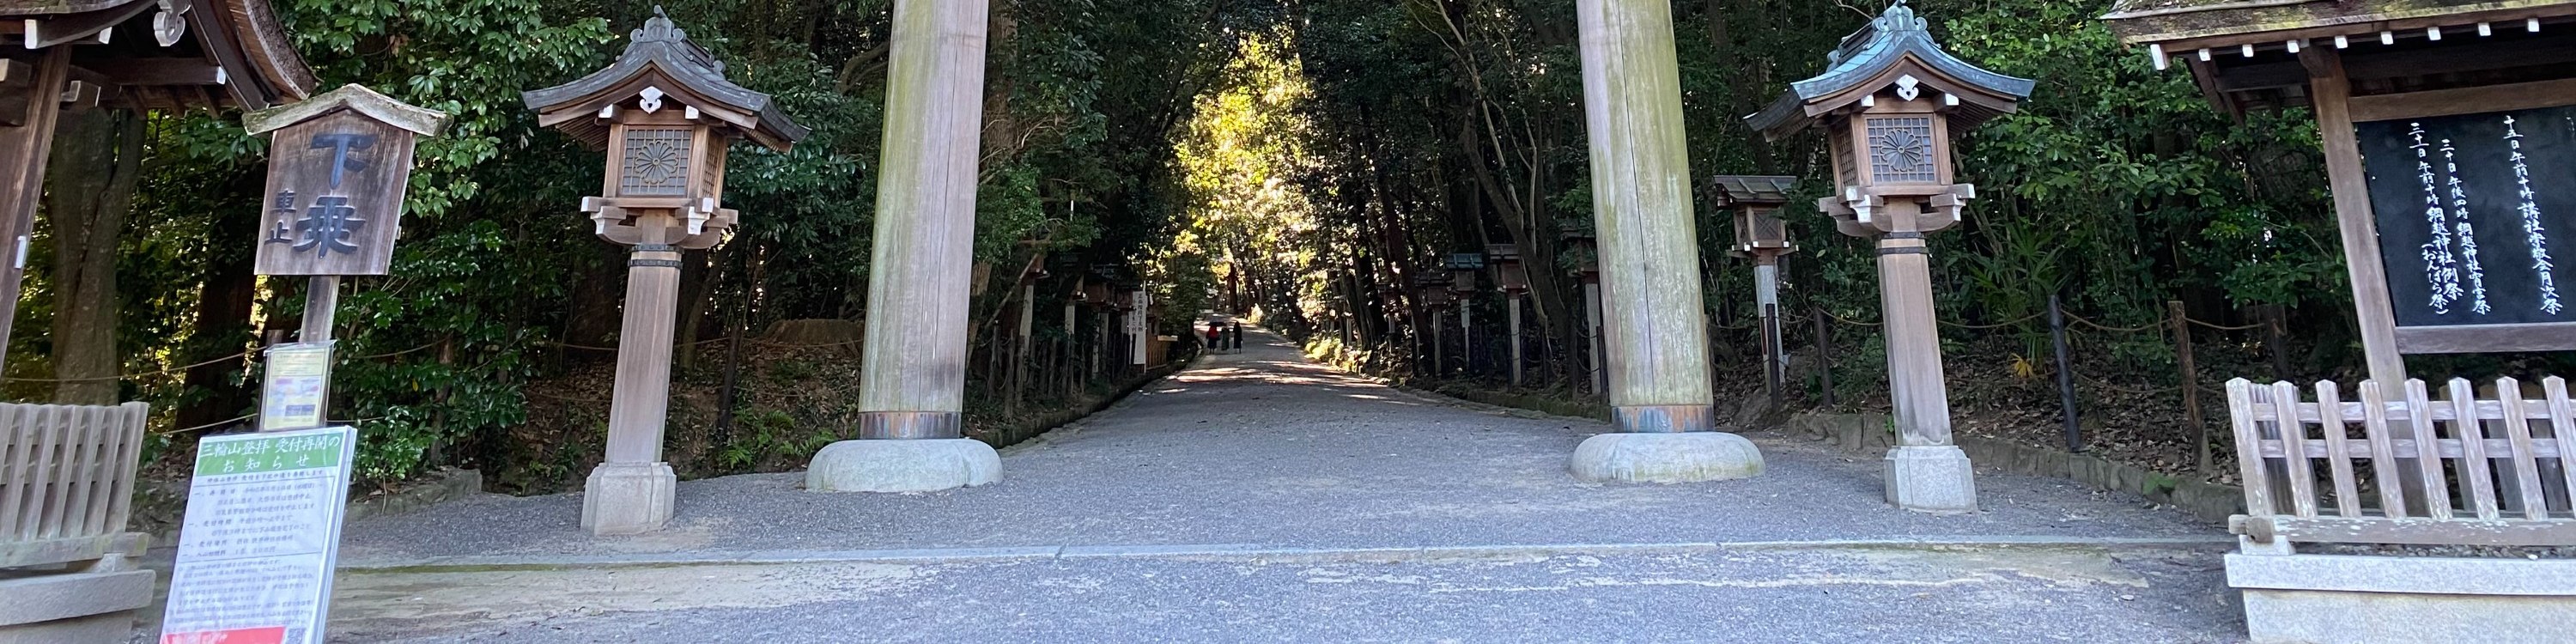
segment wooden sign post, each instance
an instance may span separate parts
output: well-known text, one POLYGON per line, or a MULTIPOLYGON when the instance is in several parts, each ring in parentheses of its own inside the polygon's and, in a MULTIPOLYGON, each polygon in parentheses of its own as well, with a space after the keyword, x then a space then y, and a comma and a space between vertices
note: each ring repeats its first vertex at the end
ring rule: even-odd
POLYGON ((1732 254, 1755 260, 1755 289, 1766 391, 1771 405, 1776 408, 1783 402, 1787 357, 1783 342, 1778 293, 1780 256, 1796 251, 1780 214, 1797 182, 1796 178, 1781 176, 1720 176, 1713 179, 1715 206, 1731 212, 1736 242, 1731 248, 1732 254))
POLYGON ((1815 125, 1827 132, 1838 194, 1818 201, 1818 207, 1834 217, 1840 233, 1876 239, 1893 409, 1900 440, 1884 461, 1889 502, 1909 510, 1943 514, 1976 510, 1974 476, 1965 453, 1953 444, 1924 235, 1956 223, 1975 186, 1954 180, 1950 133, 2016 110, 2034 82, 1990 72, 1949 55, 1931 38, 1924 21, 1900 0, 1830 55, 1831 66, 1819 76, 1794 83, 1786 96, 1746 121, 1773 141, 1815 125))
POLYGON ((270 378, 274 386, 263 392, 273 404, 263 404, 262 431, 307 429, 327 425, 328 373, 339 280, 343 275, 382 275, 388 273, 401 220, 416 137, 436 135, 449 120, 445 113, 409 105, 352 83, 296 103, 247 113, 242 120, 248 133, 268 137, 270 165, 254 271, 260 275, 307 277, 306 307, 298 343, 270 347, 271 357, 308 356, 287 361, 307 366, 307 371, 270 378))
POLYGON ((608 154, 602 195, 582 199, 599 237, 632 248, 606 457, 587 479, 581 525, 596 534, 631 534, 660 529, 672 514, 677 476, 661 458, 682 251, 710 248, 725 238, 739 214, 721 205, 728 146, 742 138, 782 152, 808 132, 776 109, 769 96, 737 86, 723 77, 723 67, 656 9, 614 64, 565 85, 525 92, 523 98, 544 123, 608 154))

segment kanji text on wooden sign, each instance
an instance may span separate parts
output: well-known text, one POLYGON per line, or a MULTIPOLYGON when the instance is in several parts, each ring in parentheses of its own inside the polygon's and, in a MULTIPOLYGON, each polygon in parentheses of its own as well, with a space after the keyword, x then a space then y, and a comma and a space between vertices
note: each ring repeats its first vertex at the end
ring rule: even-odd
POLYGON ((278 130, 272 136, 266 210, 257 258, 258 273, 271 275, 379 275, 388 272, 413 154, 413 134, 348 111, 340 111, 278 130))

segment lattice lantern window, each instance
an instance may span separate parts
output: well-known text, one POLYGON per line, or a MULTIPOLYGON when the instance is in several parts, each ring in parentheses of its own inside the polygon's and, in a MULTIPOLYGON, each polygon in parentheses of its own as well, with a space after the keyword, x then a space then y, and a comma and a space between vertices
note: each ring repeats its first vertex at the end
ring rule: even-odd
POLYGON ((1940 186, 1952 183, 1950 141, 1942 99, 1908 75, 1863 102, 1836 129, 1831 138, 1838 192, 1897 186, 1940 186))

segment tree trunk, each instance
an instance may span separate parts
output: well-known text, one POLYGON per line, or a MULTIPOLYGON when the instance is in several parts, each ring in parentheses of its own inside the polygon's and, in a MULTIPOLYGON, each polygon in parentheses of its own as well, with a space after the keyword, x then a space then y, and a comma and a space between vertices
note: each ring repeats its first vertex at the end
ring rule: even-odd
POLYGON ((119 395, 120 358, 117 347, 118 296, 115 281, 119 239, 139 177, 145 130, 140 115, 123 109, 64 114, 51 164, 54 169, 45 211, 55 251, 52 285, 55 310, 52 329, 53 359, 58 382, 55 399, 64 404, 115 404, 119 395))

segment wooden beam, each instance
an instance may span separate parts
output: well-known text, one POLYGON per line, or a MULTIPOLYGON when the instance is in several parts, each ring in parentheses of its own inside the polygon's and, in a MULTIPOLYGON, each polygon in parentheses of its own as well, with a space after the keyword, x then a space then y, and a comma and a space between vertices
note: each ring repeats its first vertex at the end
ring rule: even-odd
POLYGON ((135 86, 162 85, 220 85, 222 79, 219 67, 201 58, 191 57, 171 57, 167 58, 124 58, 91 60, 78 63, 75 69, 94 74, 108 84, 135 86))
POLYGON ((2395 319, 2368 193, 2367 180, 2349 107, 2350 85, 2337 50, 2326 48, 2307 48, 2299 54, 2301 62, 2310 70, 2313 101, 2333 203, 2370 378, 2386 388, 2404 387, 2405 367, 2395 336, 2395 319))
POLYGON ((2395 518, 2373 517, 2357 518, 2323 517, 2247 516, 2234 530, 2262 543, 2284 538, 2294 542, 2503 546, 2576 546, 2576 520, 2447 520, 2424 518, 2395 518))
POLYGON ((2551 80, 2352 97, 2349 102, 2352 121, 2358 122, 2443 116, 2561 106, 2576 103, 2576 79, 2551 80))
POLYGON ((2409 354, 2482 353, 2576 350, 2576 323, 2528 323, 2397 328, 2394 335, 2398 352, 2409 354))
POLYGON ((36 66, 35 81, 22 126, 0 130, 0 167, 9 170, 0 174, 0 360, 5 360, 7 343, 21 294, 26 247, 18 241, 31 233, 33 217, 43 189, 46 166, 61 105, 50 88, 62 87, 68 77, 71 48, 46 49, 36 66))

